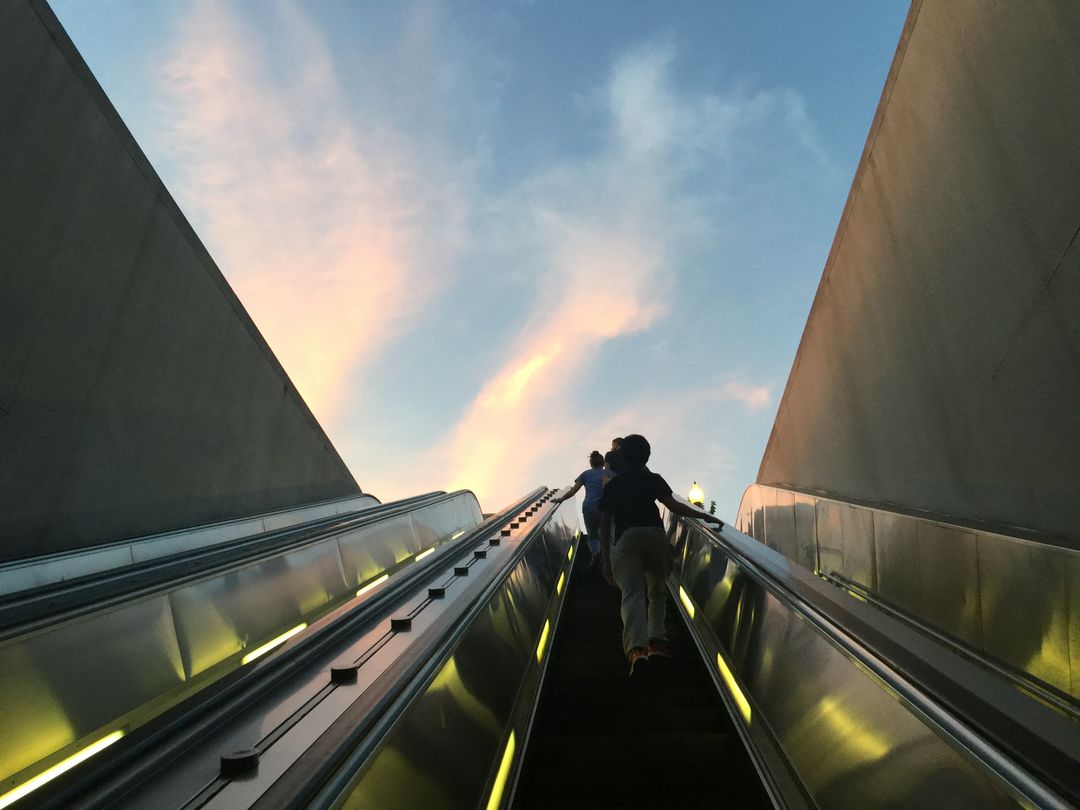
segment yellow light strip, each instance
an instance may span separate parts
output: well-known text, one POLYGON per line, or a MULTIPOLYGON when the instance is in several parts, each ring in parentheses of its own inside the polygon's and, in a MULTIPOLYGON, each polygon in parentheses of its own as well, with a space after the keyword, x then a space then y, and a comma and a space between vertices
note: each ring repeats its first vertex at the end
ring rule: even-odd
POLYGON ((418 562, 433 553, 435 550, 434 546, 416 555, 415 561, 418 562))
POLYGON ((858 600, 863 602, 867 602, 866 598, 855 591, 848 588, 848 593, 852 596, 858 600))
POLYGON ((450 539, 451 541, 456 539, 464 535, 465 534, 465 530, 461 530, 451 535, 450 539))
POLYGON ((382 575, 371 581, 359 589, 356 593, 358 597, 369 591, 380 584, 388 580, 389 576, 388 574, 382 574, 382 575))
POLYGON ((561 594, 561 591, 564 585, 565 581, 565 573, 561 573, 558 581, 556 589, 557 595, 561 594))
POLYGON ((501 803, 502 796, 512 763, 515 749, 515 733, 511 730, 502 758, 500 765, 487 805, 487 810, 497 810, 501 803))
POLYGON ((124 736, 124 731, 117 730, 39 774, 11 791, 0 796, 0 808, 7 807, 72 768, 101 751, 124 736))
POLYGON ((550 620, 546 620, 540 638, 536 651, 536 657, 539 664, 542 660, 547 643, 550 629, 550 620))
POLYGON ((574 549, 573 545, 571 545, 568 551, 568 555, 567 556, 568 560, 572 560, 573 558, 574 549))
POLYGON ((719 670, 746 723, 749 724, 751 720, 751 709, 750 705, 721 654, 717 652, 717 662, 719 670))
POLYGON ((695 606, 681 585, 679 588, 679 597, 687 612, 691 620, 695 617, 695 606))
POLYGON ((307 623, 302 623, 254 650, 243 657, 241 661, 243 666, 263 655, 286 641, 303 630, 308 626, 307 623))

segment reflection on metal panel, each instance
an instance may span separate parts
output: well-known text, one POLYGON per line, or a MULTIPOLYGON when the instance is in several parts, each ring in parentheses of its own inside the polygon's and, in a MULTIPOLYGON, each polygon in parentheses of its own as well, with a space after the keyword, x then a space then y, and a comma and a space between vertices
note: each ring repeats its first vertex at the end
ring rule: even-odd
POLYGON ((773 503, 767 505, 765 511, 766 532, 769 539, 768 545, 790 559, 795 559, 797 555, 797 542, 796 544, 794 497, 793 493, 777 490, 774 494, 773 503))
POLYGON ((1065 558, 1066 582, 1067 592, 1072 597, 1068 599, 1068 628, 1070 655, 1071 681, 1071 695, 1080 697, 1080 595, 1080 555, 1065 558))
POLYGON ((235 570, 225 575, 206 579, 179 589, 170 596, 176 617, 177 635, 189 677, 196 676, 241 650, 257 646, 286 629, 292 627, 331 603, 351 594, 345 583, 335 542, 329 539, 309 547, 235 570))
POLYGON ((3 732, 0 736, 0 795, 26 779, 6 779, 42 760, 41 770, 64 757, 98 729, 183 684, 185 676, 167 597, 158 596, 104 612, 91 623, 75 621, 0 644, 0 715, 3 719, 3 732))
POLYGON ((849 579, 871 590, 876 587, 875 559, 873 537, 873 515, 872 511, 849 506, 840 509, 842 531, 843 559, 841 572, 849 579))
POLYGON ((842 525, 842 513, 848 506, 839 503, 819 501, 816 512, 816 534, 818 542, 818 563, 821 572, 827 574, 844 571, 844 557, 842 525))
POLYGON ((978 648, 982 640, 978 577, 977 549, 973 532, 922 520, 918 525, 916 539, 920 562, 920 575, 922 606, 919 615, 935 627, 949 628, 950 633, 978 648))
POLYGON ((378 501, 369 495, 360 495, 238 519, 86 549, 45 556, 0 566, 0 594, 7 594, 152 560, 171 555, 208 547, 315 520, 357 511, 378 505, 378 501))
POLYGON ((350 586, 357 586, 383 571, 391 569, 399 562, 416 553, 420 549, 410 515, 403 515, 354 532, 346 533, 337 539, 343 569, 346 581, 350 586))
POLYGON ((874 544, 877 557, 877 583, 876 592, 889 602, 896 605, 919 605, 922 601, 922 591, 917 538, 917 522, 910 517, 879 511, 874 514, 874 544))
POLYGON ((341 800, 343 808, 398 807, 406 795, 408 806, 430 808, 482 807, 503 763, 508 734, 513 734, 538 684, 542 657, 536 655, 541 635, 560 597, 555 584, 569 565, 566 552, 576 529, 576 515, 571 504, 560 509, 540 538, 533 542, 500 588, 468 628, 424 692, 412 702, 353 780, 348 796, 341 800))
MULTIPOLYGON (((409 516, 365 525, 252 563, 176 584, 158 594, 78 616, 65 623, 13 637, 0 644, 0 713, 5 731, 0 737, 0 794, 66 756, 82 743, 119 723, 133 729, 182 698, 241 665, 241 656, 300 624, 314 619, 355 597, 357 573, 394 572, 395 563, 407 566, 421 548, 409 516)), ((429 538, 441 543, 456 531, 473 529, 479 508, 470 492, 416 510, 429 538)))
POLYGON ((797 550, 796 562, 810 570, 817 570, 817 546, 815 502, 812 497, 796 493, 792 493, 794 497, 795 539, 797 550))
MULTIPOLYGON (((1070 596, 1080 592, 1080 551, 1025 540, 794 492, 796 561, 809 568, 807 561, 817 554, 822 575, 836 574, 865 587, 872 597, 987 657, 1026 682, 1047 687, 1075 700, 1080 698, 1080 600, 1070 596)), ((764 524, 769 535, 766 545, 783 550, 791 547, 788 539, 775 537, 775 532, 788 531, 785 519, 774 519, 766 508, 764 524)), ((753 485, 747 489, 738 514, 747 514, 770 496, 765 492, 773 487, 753 485)))
POLYGON ((978 561, 984 649, 993 656, 1033 675, 1067 693, 1071 688, 1068 629, 1068 599, 1066 587, 1064 558, 1060 555, 1046 555, 1035 544, 997 543, 980 536, 978 540, 978 561))
POLYGON ((685 562, 674 572, 698 606, 692 624, 705 644, 717 644, 731 664, 749 708, 741 714, 750 717, 748 732, 755 741, 769 741, 789 763, 797 780, 820 808, 899 806, 954 807, 1011 807, 1017 804, 1002 787, 949 745, 797 613, 743 571, 698 528, 689 533, 685 562))

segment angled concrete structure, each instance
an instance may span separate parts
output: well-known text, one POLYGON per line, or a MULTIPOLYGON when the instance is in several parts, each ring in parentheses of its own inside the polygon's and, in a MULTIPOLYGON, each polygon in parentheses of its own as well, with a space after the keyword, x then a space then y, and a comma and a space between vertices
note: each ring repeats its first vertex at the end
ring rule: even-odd
POLYGON ((758 475, 757 482, 1000 531, 1080 543, 1080 178, 1080 6, 1070 2, 994 3, 914 2, 818 290, 758 475))
POLYGON ((45 2, 17 0, 0 4, 0 358, 0 562, 358 493, 359 487, 45 2))

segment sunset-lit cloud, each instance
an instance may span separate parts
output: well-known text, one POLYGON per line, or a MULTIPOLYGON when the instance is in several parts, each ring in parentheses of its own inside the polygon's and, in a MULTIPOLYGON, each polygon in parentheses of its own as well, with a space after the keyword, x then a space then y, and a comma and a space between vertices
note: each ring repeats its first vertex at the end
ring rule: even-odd
MULTIPOLYGON (((346 49, 321 8, 280 0, 255 15, 239 0, 197 0, 177 13, 156 74, 160 90, 159 135, 174 169, 169 185, 255 322, 363 487, 387 500, 436 489, 472 488, 488 510, 539 484, 564 483, 589 448, 604 450, 613 435, 641 430, 654 440, 657 462, 717 480, 757 465, 738 456, 736 423, 765 433, 784 372, 746 374, 726 368, 738 352, 720 352, 703 368, 680 363, 687 329, 702 329, 701 312, 727 305, 726 293, 746 269, 727 258, 748 223, 774 237, 778 221, 751 221, 741 197, 759 204, 753 173, 777 163, 821 177, 835 173, 800 94, 789 88, 686 81, 678 37, 650 37, 610 50, 588 75, 571 75, 557 104, 589 128, 572 150, 517 143, 528 131, 498 141, 515 76, 514 56, 458 24, 445 3, 421 1, 401 9, 365 7, 346 49)), ((720 343, 736 346, 741 337, 726 333, 720 343)))
MULTIPOLYGON (((675 51, 667 44, 653 44, 628 53, 614 65, 606 88, 594 95, 608 121, 602 151, 583 161, 555 166, 528 180, 501 202, 497 215, 511 223, 503 231, 516 236, 515 255, 543 281, 532 309, 505 357, 457 424, 424 467, 449 470, 449 488, 470 487, 500 504, 552 472, 556 457, 596 428, 594 415, 569 412, 558 404, 574 386, 583 384, 604 344, 647 329, 670 314, 670 294, 687 246, 708 237, 710 212, 684 185, 706 161, 716 161, 743 127, 773 113, 784 114, 783 99, 762 93, 747 97, 682 96, 671 86, 670 71, 675 51)), ((715 393, 757 409, 769 404, 769 388, 727 381, 715 393)), ((606 376, 619 382, 612 392, 617 405, 632 401, 650 385, 630 367, 606 376)), ((643 424, 658 422, 654 415, 643 424)))
POLYGON ((377 357, 391 339, 439 288, 440 278, 429 258, 452 252, 465 205, 443 172, 432 171, 408 137, 388 126, 385 118, 358 116, 346 96, 324 33, 308 19, 302 6, 284 2, 267 7, 275 18, 277 38, 256 32, 225 3, 200 0, 180 22, 178 36, 160 74, 170 147, 182 170, 177 191, 181 204, 194 209, 195 222, 216 260, 309 405, 329 429, 354 393, 349 388, 363 365, 377 357))

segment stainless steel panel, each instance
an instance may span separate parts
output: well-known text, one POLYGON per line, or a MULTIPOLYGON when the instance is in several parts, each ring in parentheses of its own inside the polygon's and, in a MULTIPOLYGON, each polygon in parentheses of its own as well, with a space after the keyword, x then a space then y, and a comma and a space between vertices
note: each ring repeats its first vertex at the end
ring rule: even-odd
POLYGON ((774 740, 817 805, 822 808, 929 807, 1011 807, 1017 805, 1001 786, 949 745, 801 617, 730 562, 719 547, 708 551, 709 541, 696 529, 688 540, 687 566, 677 570, 677 578, 691 573, 694 584, 682 579, 696 604, 694 626, 706 645, 717 643, 725 651, 750 702, 750 733, 774 740))
POLYGON ((797 555, 794 506, 794 494, 784 490, 772 489, 771 505, 766 508, 766 534, 769 546, 790 559, 795 559, 797 555))
POLYGON ((978 567, 984 648, 989 654, 1033 675, 1067 693, 1071 690, 1068 626, 1068 594, 1066 583, 1064 552, 1017 540, 1012 541, 996 536, 979 535, 977 541, 978 567))
MULTIPOLYGON (((520 715, 519 695, 536 687, 540 670, 536 650, 546 617, 550 616, 559 574, 568 568, 567 550, 574 536, 567 520, 546 529, 543 539, 533 545, 455 647, 452 654, 423 692, 408 708, 356 777, 341 806, 348 808, 397 807, 449 808, 482 806, 493 770, 497 768, 508 729, 520 715)), ((516 728, 516 752, 523 750, 522 728, 516 728)), ((570 503, 559 512, 572 513, 576 530, 576 515, 570 503)))
POLYGON ((874 515, 874 537, 877 567, 877 593, 888 602, 916 616, 922 600, 922 590, 917 538, 918 524, 917 519, 878 510, 874 515))
POLYGON ((752 529, 751 536, 763 543, 766 543, 766 530, 764 517, 765 497, 770 490, 755 488, 752 498, 752 504, 753 512, 751 521, 752 529))
POLYGON ((813 571, 817 571, 817 546, 815 497, 794 493, 794 512, 797 550, 796 561, 805 568, 813 571))
MULTIPOLYGON (((353 597, 359 576, 364 580, 421 551, 410 514, 380 522, 239 568, 178 586, 169 594, 84 616, 44 633, 13 638, 0 647, 0 717, 4 718, 4 734, 0 736, 0 777, 40 760, 108 723, 139 725, 183 694, 240 665, 237 654, 255 647, 353 597), (8 732, 8 718, 14 718, 20 733, 8 732)), ((439 538, 464 521, 473 526, 475 497, 468 494, 420 510, 419 524, 439 538)))
POLYGON ((983 642, 977 550, 974 532, 920 520, 917 531, 917 544, 920 567, 921 598, 915 615, 931 624, 977 647, 981 647, 983 642))
POLYGON ((1080 554, 1068 554, 1065 559, 1066 583, 1068 598, 1068 628, 1070 656, 1071 682, 1071 693, 1074 698, 1080 699, 1080 554))
MULTIPOLYGON (((165 597, 156 597, 98 614, 93 621, 74 621, 31 636, 13 639, 0 646, 0 715, 3 719, 3 732, 0 736, 0 780, 47 757, 48 764, 71 753, 67 746, 83 741, 88 735, 101 736, 116 729, 125 714, 183 685, 185 674, 175 637, 170 607, 165 597)), ((14 785, 0 783, 0 794, 14 785)))
POLYGON ((310 547, 191 584, 170 594, 174 612, 178 642, 189 677, 202 673, 242 650, 255 648, 309 618, 318 610, 348 593, 335 541, 328 540, 310 547))
POLYGON ((403 515, 338 536, 337 541, 344 575, 351 588, 367 581, 417 553, 420 547, 410 515, 403 515))
POLYGON ((819 498, 816 507, 816 532, 818 548, 818 563, 820 572, 827 575, 836 572, 845 573, 842 525, 842 515, 847 505, 819 498))
POLYGON ((874 539, 874 514, 872 510, 857 506, 847 505, 840 510, 843 545, 843 574, 849 579, 871 590, 876 590, 876 569, 874 539))

